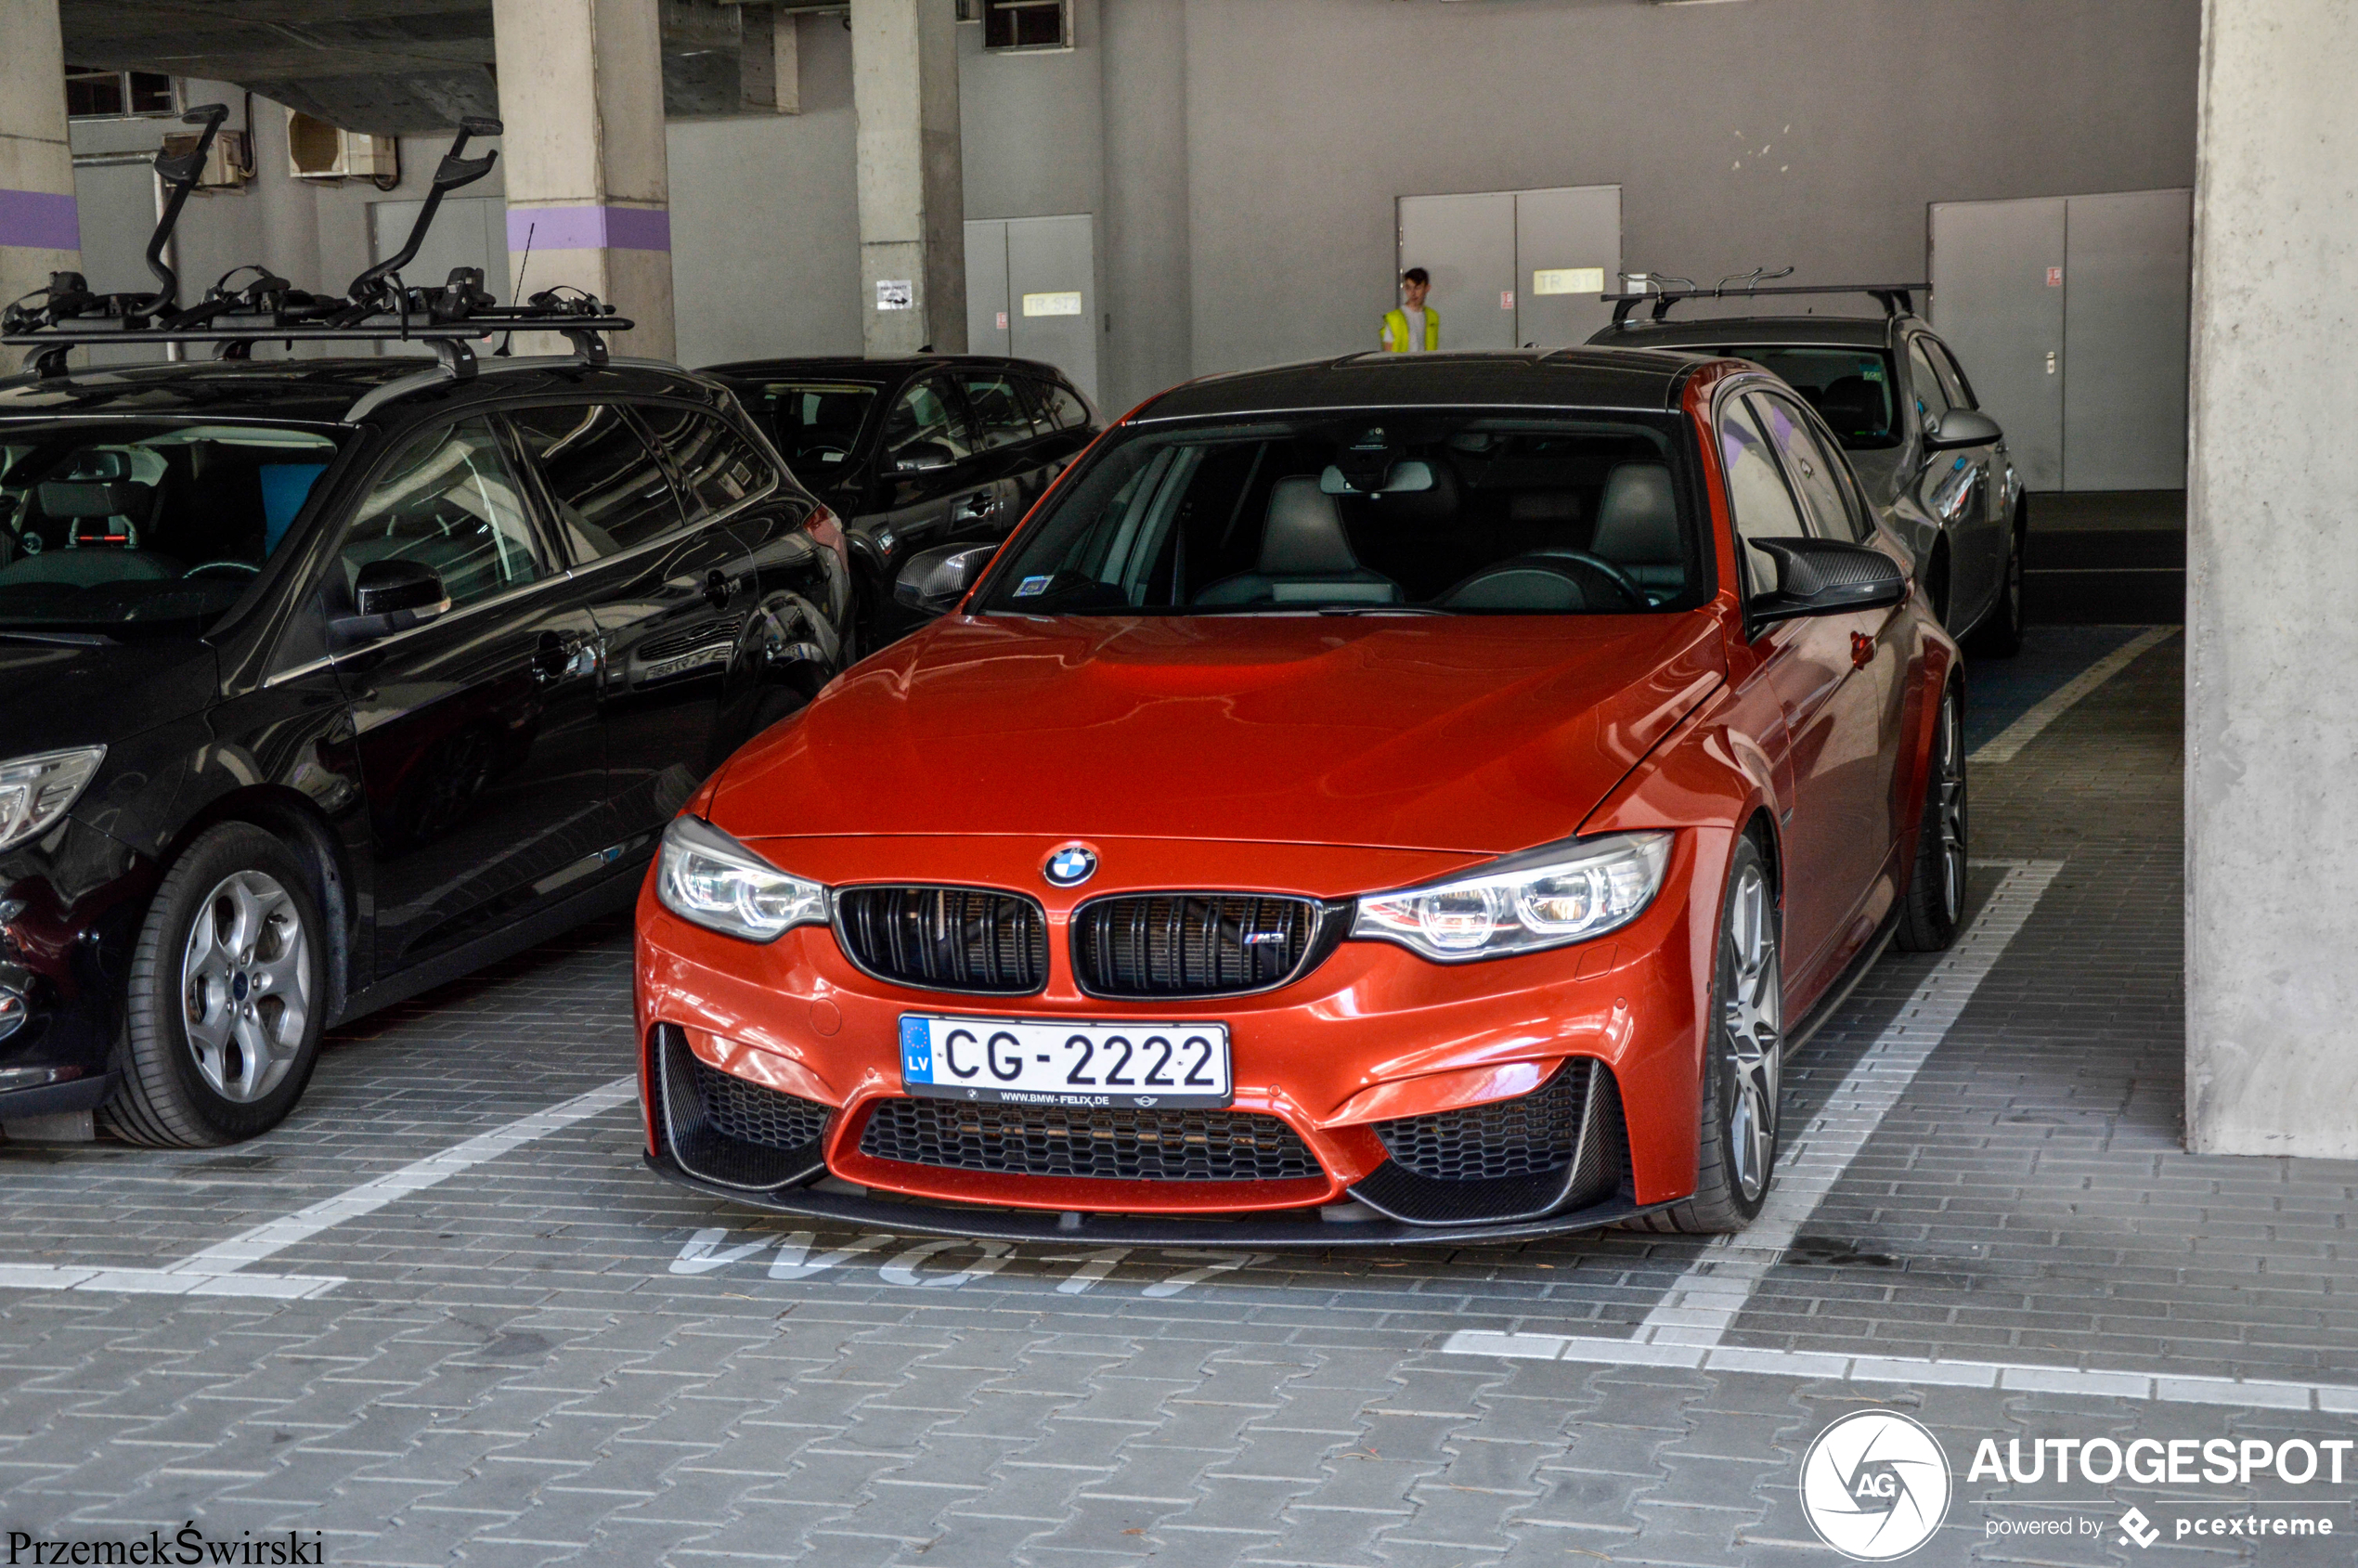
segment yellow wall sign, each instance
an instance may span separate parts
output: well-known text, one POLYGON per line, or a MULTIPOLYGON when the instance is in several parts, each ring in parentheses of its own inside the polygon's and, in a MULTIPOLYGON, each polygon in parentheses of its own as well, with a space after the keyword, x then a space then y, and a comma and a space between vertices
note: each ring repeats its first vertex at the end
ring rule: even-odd
POLYGON ((1602 294, 1604 288, 1604 272, 1601 266, 1535 270, 1532 292, 1534 295, 1602 294))
POLYGON ((1029 293, 1022 296, 1022 309, 1025 317, 1078 316, 1082 315, 1082 294, 1077 292, 1029 293))

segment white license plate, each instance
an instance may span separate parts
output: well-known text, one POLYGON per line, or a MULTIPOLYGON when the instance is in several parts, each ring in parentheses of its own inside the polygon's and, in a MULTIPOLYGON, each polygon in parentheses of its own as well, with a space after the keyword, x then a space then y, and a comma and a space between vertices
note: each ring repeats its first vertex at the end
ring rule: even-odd
POLYGON ((1080 1023, 903 1015, 899 1025, 903 1087, 913 1095, 986 1102, 1089 1107, 1192 1108, 1226 1107, 1233 1097, 1227 1026, 1214 1023, 1080 1023))

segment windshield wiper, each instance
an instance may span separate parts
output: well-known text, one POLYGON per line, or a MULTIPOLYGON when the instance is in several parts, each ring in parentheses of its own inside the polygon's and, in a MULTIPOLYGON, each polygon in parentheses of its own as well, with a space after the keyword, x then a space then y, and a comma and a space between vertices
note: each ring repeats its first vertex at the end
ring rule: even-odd
POLYGON ((99 633, 74 631, 54 631, 0 626, 0 636, 37 642, 71 646, 93 647, 110 645, 115 640, 99 633))

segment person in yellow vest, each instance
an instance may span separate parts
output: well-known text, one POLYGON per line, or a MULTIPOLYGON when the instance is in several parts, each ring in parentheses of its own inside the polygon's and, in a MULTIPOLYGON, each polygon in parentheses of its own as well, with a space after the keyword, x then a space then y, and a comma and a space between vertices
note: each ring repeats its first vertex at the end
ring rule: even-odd
POLYGON ((1430 287, 1429 273, 1419 266, 1407 269, 1402 276, 1402 305, 1388 312, 1382 320, 1381 343, 1385 351, 1415 353, 1437 351, 1441 343, 1438 313, 1425 305, 1430 287))

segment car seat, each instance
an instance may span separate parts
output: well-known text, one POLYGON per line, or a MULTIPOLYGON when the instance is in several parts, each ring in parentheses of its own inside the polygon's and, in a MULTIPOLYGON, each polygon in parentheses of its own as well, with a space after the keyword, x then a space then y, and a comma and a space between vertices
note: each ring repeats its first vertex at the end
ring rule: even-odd
POLYGON ((1403 596, 1396 581, 1361 566, 1345 533, 1335 498, 1323 492, 1315 475, 1291 475, 1275 483, 1267 507, 1257 570, 1216 581, 1196 595, 1194 603, 1204 605, 1241 604, 1265 601, 1282 603, 1324 601, 1377 603, 1398 603, 1403 596))
POLYGON ((1590 553, 1618 567, 1657 604, 1685 590, 1688 575, 1687 548, 1678 525, 1676 499, 1668 467, 1656 463, 1621 463, 1611 471, 1602 493, 1590 553))
POLYGON ((1888 423, 1888 408, 1881 386, 1856 375, 1841 377, 1830 384, 1817 403, 1818 410, 1839 438, 1879 435, 1888 423))

